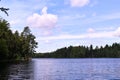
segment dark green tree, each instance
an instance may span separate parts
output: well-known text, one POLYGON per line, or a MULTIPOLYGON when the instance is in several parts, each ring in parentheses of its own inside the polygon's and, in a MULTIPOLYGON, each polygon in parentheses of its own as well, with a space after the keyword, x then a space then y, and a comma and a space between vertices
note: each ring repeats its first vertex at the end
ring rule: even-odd
POLYGON ((16 30, 14 34, 12 31, 13 30, 10 30, 9 26, 10 26, 8 22, 6 20, 2 19, 0 19, 0 60, 5 60, 10 59, 14 60, 18 59, 16 60, 22 59, 26 59, 30 58, 33 53, 35 52, 35 48, 37 47, 37 42, 35 41, 35 37, 30 31, 29 27, 25 27, 22 33, 20 33, 17 31, 16 30))
POLYGON ((22 49, 23 57, 27 57, 26 58, 30 56, 35 52, 35 48, 37 48, 37 42, 35 41, 35 37, 33 34, 32 35, 30 30, 29 27, 25 27, 22 33, 21 34, 22 45, 22 49))
POLYGON ((0 60, 7 59, 7 58, 9 54, 8 55, 8 50, 6 42, 6 40, 2 39, 0 39, 0 60))

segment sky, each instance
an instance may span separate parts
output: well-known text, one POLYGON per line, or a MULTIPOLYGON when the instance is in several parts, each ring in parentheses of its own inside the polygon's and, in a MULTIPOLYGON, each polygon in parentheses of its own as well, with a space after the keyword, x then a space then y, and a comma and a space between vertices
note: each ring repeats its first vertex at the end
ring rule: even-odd
POLYGON ((8 10, 9 16, 7 16, 2 12, 0 12, 0 16, 5 19, 10 23, 10 28, 14 31, 18 30, 20 32, 25 28, 23 27, 29 26, 32 33, 36 36, 36 40, 38 43, 38 48, 35 50, 38 52, 51 52, 63 47, 76 46, 82 45, 86 46, 90 46, 91 44, 94 46, 104 46, 107 44, 111 45, 111 44, 115 42, 119 43, 120 41, 120 0, 1 0, 0 4, 0 8, 2 6, 10 8, 9 12, 8 10))

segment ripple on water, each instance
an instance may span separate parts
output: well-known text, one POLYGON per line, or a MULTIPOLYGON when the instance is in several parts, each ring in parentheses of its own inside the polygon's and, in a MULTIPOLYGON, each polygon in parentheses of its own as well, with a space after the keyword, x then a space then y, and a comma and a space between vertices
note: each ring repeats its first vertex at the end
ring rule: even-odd
POLYGON ((0 68, 0 80, 120 80, 120 59, 87 59, 35 59, 30 62, 26 63, 24 63, 14 64, 10 65, 4 69, 4 66, 1 70, 0 68))

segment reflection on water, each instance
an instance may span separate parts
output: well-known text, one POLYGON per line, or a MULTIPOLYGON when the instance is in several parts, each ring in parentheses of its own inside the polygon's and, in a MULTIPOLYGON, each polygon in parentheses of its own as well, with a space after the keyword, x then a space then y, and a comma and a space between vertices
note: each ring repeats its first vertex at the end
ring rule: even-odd
POLYGON ((12 64, 14 63, 10 64, 11 63, 7 64, 9 63, 4 64, 6 63, 2 64, 2 62, 0 65, 3 67, 0 67, 1 68, 0 73, 0 80, 33 80, 32 74, 33 76, 33 71, 31 62, 22 62, 20 63, 16 63, 12 64))
POLYGON ((20 63, 14 64, 6 64, 0 63, 0 80, 120 80, 120 59, 33 59, 29 62, 20 63))

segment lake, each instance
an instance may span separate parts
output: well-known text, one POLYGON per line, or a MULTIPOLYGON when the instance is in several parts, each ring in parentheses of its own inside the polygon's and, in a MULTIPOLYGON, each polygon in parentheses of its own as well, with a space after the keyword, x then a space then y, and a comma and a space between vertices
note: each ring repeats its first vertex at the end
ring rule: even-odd
POLYGON ((90 59, 91 58, 75 59, 52 59, 44 58, 46 59, 41 59, 35 58, 37 59, 32 59, 31 61, 22 63, 8 64, 0 64, 0 80, 120 80, 120 59, 118 58, 99 58, 98 59, 94 58, 90 59))

